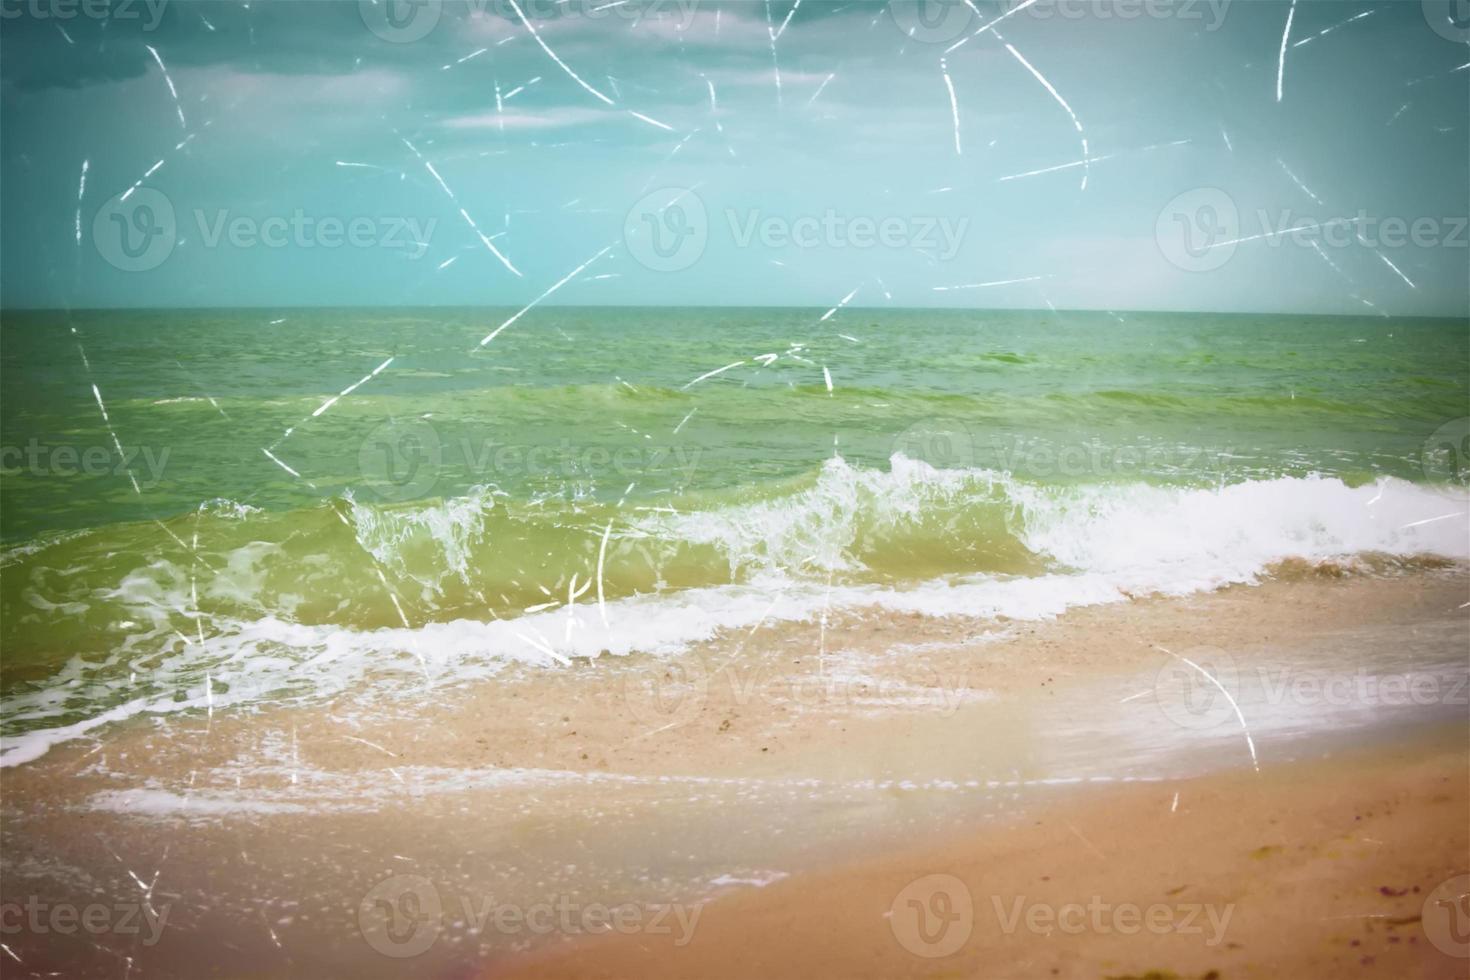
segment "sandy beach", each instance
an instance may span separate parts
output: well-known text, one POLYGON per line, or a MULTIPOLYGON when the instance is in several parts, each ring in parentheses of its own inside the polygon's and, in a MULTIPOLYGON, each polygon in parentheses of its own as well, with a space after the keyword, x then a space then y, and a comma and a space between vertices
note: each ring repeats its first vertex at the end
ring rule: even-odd
POLYGON ((1035 817, 955 835, 711 902, 683 947, 638 936, 605 936, 491 976, 611 978, 788 976, 1029 978, 1320 977, 1362 976, 1452 978, 1466 976, 1465 944, 1447 930, 1448 915, 1433 903, 1458 896, 1470 863, 1465 728, 1453 725, 1381 746, 1344 750, 1322 760, 1086 794, 1057 801, 1035 817))
POLYGON ((194 975, 201 950, 225 945, 236 959, 214 974, 289 976, 346 962, 358 975, 708 975, 1139 976, 1330 975, 1348 965, 1376 966, 1385 975, 1458 976, 1414 917, 1436 886, 1466 871, 1466 568, 1435 562, 1283 567, 1264 585, 1079 608, 1053 621, 1003 623, 872 614, 726 634, 678 658, 611 658, 554 672, 533 669, 446 693, 432 704, 344 696, 329 705, 129 723, 4 771, 5 901, 12 910, 36 896, 50 905, 145 901, 161 917, 156 936, 22 931, 5 941, 29 969, 81 960, 106 975, 123 956, 159 975, 194 975), (974 923, 965 941, 944 957, 901 931, 909 898, 938 915, 969 902, 974 923), (1044 929, 1049 908, 1095 900, 1102 925, 1044 929), (919 892, 894 905, 907 883, 934 873, 962 883, 969 899, 919 892), (1128 932, 1130 910, 1173 908, 1169 929, 1128 932), (1228 681, 1229 700, 1188 686, 1188 661, 1228 681), (624 908, 626 937, 608 920, 608 908, 624 908))

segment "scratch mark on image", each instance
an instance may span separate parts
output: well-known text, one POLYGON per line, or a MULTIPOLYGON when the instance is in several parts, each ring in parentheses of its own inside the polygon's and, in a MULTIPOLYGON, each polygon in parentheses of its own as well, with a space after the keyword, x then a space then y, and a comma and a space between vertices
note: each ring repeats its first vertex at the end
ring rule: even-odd
POLYGON ((1056 89, 1014 46, 1007 42, 1005 45, 1010 54, 1019 61, 1022 66, 1026 68, 1068 114, 1081 142, 1084 171, 1080 189, 1086 191, 1090 169, 1090 150, 1083 126, 1072 108, 1056 89))
POLYGON ((1296 0, 1291 0, 1281 40, 1278 62, 1278 67, 1276 83, 1275 101, 1279 104, 1283 99, 1284 68, 1293 19, 1296 7, 1296 0))

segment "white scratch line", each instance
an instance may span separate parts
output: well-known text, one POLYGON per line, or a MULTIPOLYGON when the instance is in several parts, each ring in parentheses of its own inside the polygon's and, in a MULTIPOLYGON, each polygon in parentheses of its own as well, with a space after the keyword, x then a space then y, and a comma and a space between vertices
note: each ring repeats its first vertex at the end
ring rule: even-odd
POLYGON ((673 431, 673 434, 677 435, 684 426, 694 415, 697 411, 697 407, 691 410, 678 424, 673 431))
POLYGON ((1276 161, 1280 167, 1299 189, 1305 193, 1318 205, 1325 206, 1323 201, 1294 173, 1282 159, 1278 157, 1276 161))
POLYGON ((830 309, 820 318, 818 322, 824 322, 844 307, 856 295, 861 286, 856 287, 840 301, 837 305, 830 309))
POLYGON ((1425 519, 1401 525, 1399 529, 1405 529, 1424 525, 1448 519, 1467 516, 1459 512, 1453 512, 1432 518, 1425 519))
POLYGON ((560 288, 612 249, 617 243, 613 243, 605 247, 554 284, 530 303, 504 322, 484 338, 478 346, 483 347, 495 339, 502 331, 515 322, 522 316, 560 288))
POLYGON ((604 570, 606 549, 612 527, 611 519, 606 527, 599 546, 597 569, 597 593, 599 613, 603 622, 604 628, 608 628, 608 621, 605 608, 604 585, 604 570))
POLYGON ((289 474, 298 479, 306 479, 299 473, 280 459, 268 448, 263 447, 262 452, 269 458, 289 474))
POLYGON ((1297 0, 1291 0, 1282 36, 1278 61, 1278 69, 1276 83, 1276 94, 1275 99, 1277 103, 1282 102, 1283 94, 1284 69, 1290 34, 1297 0))
POLYGON ((1417 290, 1416 284, 1395 264, 1385 255, 1380 252, 1374 252, 1378 257, 1410 287, 1417 290))
POLYGON ((777 52, 777 46, 776 42, 777 36, 771 19, 770 0, 765 0, 765 13, 767 25, 777 98, 778 108, 783 105, 782 80, 777 52))
POLYGON ((616 106, 615 102, 607 96, 586 82, 561 59, 544 41, 529 20, 525 16, 516 0, 509 0, 511 7, 536 42, 547 55, 570 77, 585 90, 609 106, 616 106))
POLYGON ((400 137, 402 141, 416 156, 458 209, 460 215, 488 250, 510 271, 519 278, 522 274, 514 265, 479 228, 476 223, 462 206, 454 193, 431 163, 420 152, 414 144, 407 139, 400 137))
POLYGON ((89 160, 85 158, 81 168, 80 174, 75 221, 75 231, 76 243, 80 246, 82 236, 81 213, 86 184, 86 180, 89 167, 89 160))
MULTIPOLYGON (((164 165, 166 158, 160 158, 126 191, 119 198, 120 203, 125 201, 164 165)), ((191 133, 173 148, 175 152, 183 148, 193 139, 195 134, 191 133)))
POLYGON ((1316 34, 1295 42, 1292 46, 1294 48, 1303 46, 1323 37, 1347 25, 1372 15, 1377 12, 1377 8, 1365 11, 1320 31, 1316 34))
POLYGON ((376 376, 389 366, 396 358, 391 356, 357 382, 344 389, 338 394, 328 399, 312 413, 312 418, 318 417, 330 408, 333 404, 376 376))
POLYGON ((829 371, 826 365, 824 363, 822 370, 827 391, 830 397, 833 392, 833 382, 829 371))
MULTIPOLYGON (((98 387, 94 382, 91 386, 98 406, 120 460, 126 460, 130 458, 124 453, 112 424, 98 387)), ((136 494, 141 494, 141 490, 130 468, 124 465, 136 494)))
POLYGON ((1012 8, 1003 14, 984 25, 971 34, 959 40, 945 50, 945 54, 950 53, 986 31, 991 30, 994 26, 1034 4, 1038 0, 1024 0, 1026 1, 1012 8))
MULTIPOLYGON (((1267 238, 1280 237, 1289 233, 1285 230, 1273 230, 1229 240, 1213 243, 1205 246, 1206 250, 1228 246, 1267 238)), ((1296 226, 1290 229, 1290 233, 1321 230, 1332 226, 1351 222, 1356 219, 1343 217, 1331 219, 1325 223, 1311 222, 1296 226)))
POLYGON ((178 94, 173 81, 167 68, 158 52, 153 46, 144 44, 161 70, 174 102, 181 127, 187 130, 187 125, 178 94))
POLYGON ((940 64, 944 82, 948 91, 951 111, 955 149, 958 156, 963 156, 963 151, 961 141, 961 127, 955 89, 945 59, 941 57, 940 64))
POLYGON ((997 183, 1087 166, 1091 163, 1109 161, 1127 153, 1141 153, 1157 149, 1190 144, 1193 140, 1187 139, 1151 144, 1134 150, 1117 152, 1010 175, 998 178, 997 183))
POLYGON ((986 288, 1004 285, 1036 281, 1048 278, 1042 275, 1005 280, 947 286, 938 286, 932 287, 933 291, 945 291, 986 288))
POLYGON ((1242 727, 1246 741, 1255 771, 1259 772, 1259 764, 1255 746, 1248 726, 1241 710, 1235 699, 1225 687, 1210 673, 1188 658, 1179 655, 1155 644, 1155 648, 1183 662, 1198 672, 1213 684, 1225 697, 1233 709, 1242 727))
POLYGON ((741 360, 706 373, 696 378, 682 387, 681 390, 686 390, 695 385, 707 379, 718 375, 733 368, 743 365, 745 361, 741 360))
POLYGON ((445 64, 441 70, 448 70, 453 67, 464 63, 487 52, 489 48, 480 48, 458 59, 451 64, 445 64))
POLYGON ((795 0, 794 4, 787 14, 780 27, 777 31, 775 37, 778 41, 786 29, 803 0, 795 0))
POLYGON ((806 106, 810 107, 822 93, 830 82, 835 78, 836 72, 832 72, 823 80, 808 101, 806 106))
POLYGON ((1046 89, 1053 98, 1068 114, 1081 141, 1084 172, 1080 189, 1085 191, 1090 173, 1090 150, 1083 126, 1071 107, 1055 88, 1014 46, 1007 42, 1006 48, 1046 89))
POLYGON ((344 739, 371 747, 392 757, 397 758, 399 755, 376 743, 356 736, 344 735, 344 739))
POLYGON ((666 131, 673 131, 673 127, 667 124, 632 109, 628 109, 627 112, 640 120, 666 131))
POLYGON ((559 654, 544 642, 539 642, 524 634, 517 631, 515 635, 528 644, 564 666, 570 665, 570 661, 565 657, 559 654))

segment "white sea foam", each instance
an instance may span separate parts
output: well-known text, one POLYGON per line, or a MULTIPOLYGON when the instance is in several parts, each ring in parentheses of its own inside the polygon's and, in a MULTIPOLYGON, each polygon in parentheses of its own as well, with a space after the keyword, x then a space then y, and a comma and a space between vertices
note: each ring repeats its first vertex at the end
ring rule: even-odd
MULTIPOLYGON (((1320 560, 1365 552, 1470 559, 1470 510, 1463 495, 1390 478, 1353 488, 1334 478, 1285 478, 1206 489, 1162 488, 1142 485, 1041 487, 988 471, 942 471, 896 456, 889 472, 857 469, 833 459, 812 488, 786 498, 648 522, 643 531, 717 545, 746 576, 740 583, 608 600, 605 625, 595 604, 537 612, 509 620, 430 622, 421 626, 361 630, 293 622, 280 611, 254 619, 212 620, 207 642, 158 646, 173 630, 162 614, 101 664, 72 662, 64 685, 7 697, 3 713, 12 721, 74 720, 0 741, 0 766, 26 762, 109 721, 202 708, 209 696, 216 711, 241 703, 329 697, 344 692, 422 693, 427 687, 490 678, 510 663, 550 668, 568 659, 639 653, 671 657, 719 633, 770 622, 811 620, 828 610, 875 608, 940 616, 1048 618, 1075 606, 1126 601, 1139 594, 1178 595, 1256 580, 1269 565, 1290 558, 1320 560), (1049 572, 1028 576, 973 573, 908 585, 827 584, 827 571, 850 568, 860 527, 914 519, 943 499, 982 497, 1007 507, 1007 527, 1026 548, 1050 560, 1049 572), (115 675, 146 652, 148 677, 135 696, 115 675)), ((480 532, 473 519, 448 506, 395 525, 358 523, 359 540, 388 564, 404 527, 449 522, 459 531, 436 530, 449 569, 457 574, 466 534, 480 532)), ((119 585, 118 598, 134 592, 138 609, 164 610, 171 604, 151 576, 138 575, 119 585)))

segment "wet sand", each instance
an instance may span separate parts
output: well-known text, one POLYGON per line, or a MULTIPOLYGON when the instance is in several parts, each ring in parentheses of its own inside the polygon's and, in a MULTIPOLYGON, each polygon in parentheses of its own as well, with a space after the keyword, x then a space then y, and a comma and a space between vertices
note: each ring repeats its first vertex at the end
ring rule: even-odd
POLYGON ((1149 977, 1465 977, 1470 967, 1437 900, 1458 895, 1436 887, 1470 872, 1470 825, 1465 728, 1454 726, 1382 746, 1345 751, 1325 760, 1103 791, 1057 801, 1033 819, 982 828, 738 894, 709 904, 684 945, 637 936, 602 936, 489 976, 609 978, 703 977, 1149 977))
MULTIPOLYGON (((30 971, 113 976, 122 962, 140 976, 477 976, 500 970, 583 972, 596 960, 633 974, 835 974, 1015 976, 1225 972, 1276 975, 1357 951, 1379 919, 1290 927, 1340 914, 1405 917, 1408 898, 1464 867, 1470 570, 1423 562, 1366 576, 1330 566, 1280 569, 1280 581, 1180 598, 1150 598, 1075 610, 1053 622, 1002 622, 856 614, 720 637, 676 658, 604 659, 559 670, 509 671, 496 681, 394 701, 345 696, 331 703, 139 721, 3 772, 3 902, 132 902, 170 911, 155 944, 115 930, 84 936, 23 928, 3 940, 30 971), (1043 942, 1027 929, 995 938, 996 874, 1009 916, 1017 894, 1057 903, 1082 894, 1115 903, 1235 902, 1228 936, 1256 958, 1230 960, 1195 937, 1087 933, 1043 942), (903 948, 882 912, 916 871, 956 875, 972 893, 975 935, 951 958, 924 959, 903 948), (600 936, 599 910, 628 903, 630 936, 600 936), (1215 697, 1192 665, 1208 663, 1235 700, 1215 697), (578 913, 527 923, 526 912, 561 905, 578 913), (1366 903, 1380 886, 1409 893, 1366 903), (1358 843, 1343 824, 1373 824, 1358 843)), ((1376 938, 1424 955, 1425 936, 1406 922, 1376 938)), ((1401 965, 1402 951, 1364 951, 1378 963, 1401 965)), ((939 912, 948 899, 916 898, 939 912)))

